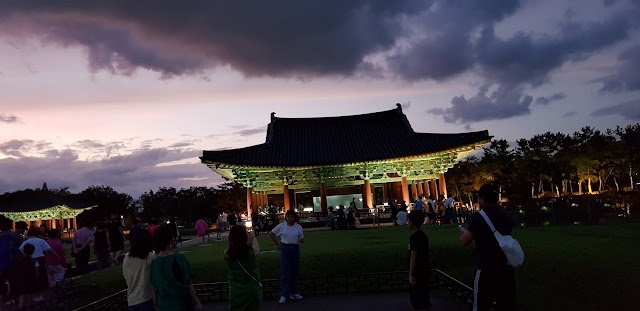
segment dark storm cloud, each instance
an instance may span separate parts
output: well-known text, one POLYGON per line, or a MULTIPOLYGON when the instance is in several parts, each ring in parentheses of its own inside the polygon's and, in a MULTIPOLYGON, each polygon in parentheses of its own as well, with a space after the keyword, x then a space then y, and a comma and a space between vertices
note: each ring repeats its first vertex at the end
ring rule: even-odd
POLYGON ((97 2, 75 1, 62 2, 40 1, 31 2, 13 1, 0 3, 0 17, 4 22, 3 32, 16 36, 37 34, 48 42, 60 43, 66 46, 78 45, 87 48, 90 67, 95 70, 105 70, 120 74, 130 74, 138 67, 160 72, 165 77, 186 74, 196 74, 211 67, 227 65, 249 76, 297 76, 333 74, 350 75, 361 63, 365 55, 391 47, 403 30, 402 17, 422 11, 431 6, 429 1, 408 0, 400 1, 371 1, 357 0, 332 2, 330 6, 324 1, 290 1, 240 3, 236 2, 208 1, 177 3, 170 1, 111 1, 97 2))
POLYGON ((599 79, 595 82, 602 82, 601 92, 610 92, 633 91, 640 90, 640 45, 636 45, 629 48, 620 54, 618 58, 619 63, 617 71, 612 75, 599 79))
POLYGON ((536 38, 529 34, 520 32, 508 39, 503 39, 496 36, 493 27, 485 27, 476 47, 477 57, 477 62, 483 69, 485 75, 494 81, 514 83, 529 83, 535 87, 548 81, 549 74, 566 62, 583 60, 595 52, 628 38, 632 25, 632 17, 628 14, 619 14, 611 17, 605 21, 588 23, 568 22, 561 24, 558 34, 536 38))
POLYGON ((451 107, 445 109, 439 108, 430 109, 428 113, 436 115, 441 115, 446 122, 460 123, 476 122, 490 120, 506 119, 511 117, 530 114, 533 97, 523 94, 523 89, 512 85, 501 85, 487 97, 486 93, 491 85, 486 85, 481 87, 478 94, 468 99, 466 99, 463 95, 454 97, 451 101, 451 107))
POLYGON ((16 123, 20 120, 14 115, 9 115, 2 113, 0 113, 0 123, 16 123))
POLYGON ((390 55, 387 60, 393 73, 407 80, 417 80, 426 79, 443 80, 471 69, 475 61, 474 48, 470 35, 480 26, 491 25, 516 11, 520 5, 518 0, 484 1, 444 1, 437 1, 432 9, 418 14, 412 22, 416 25, 411 29, 414 33, 407 33, 409 44, 401 47, 390 55), (413 34, 418 39, 410 39, 413 34))
POLYGON ((574 116, 577 115, 577 112, 569 112, 565 114, 561 117, 565 118, 569 118, 574 116))
POLYGON ((640 121, 640 99, 625 102, 612 106, 599 109, 591 113, 590 115, 595 117, 611 115, 616 115, 621 116, 627 120, 640 121))
POLYGON ((535 100, 535 104, 545 106, 549 104, 554 101, 560 100, 566 98, 566 94, 565 94, 561 92, 560 93, 556 93, 548 97, 544 97, 544 96, 536 98, 535 100))

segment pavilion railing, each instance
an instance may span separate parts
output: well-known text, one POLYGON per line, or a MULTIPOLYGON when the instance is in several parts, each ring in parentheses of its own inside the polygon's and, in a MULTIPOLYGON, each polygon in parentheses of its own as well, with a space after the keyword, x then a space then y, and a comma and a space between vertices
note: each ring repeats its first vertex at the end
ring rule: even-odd
MULTIPOLYGON (((304 278, 299 280, 299 286, 302 293, 306 295, 330 295, 344 293, 384 292, 408 290, 408 271, 389 272, 316 277, 312 278, 304 278)), ((437 269, 432 269, 431 280, 431 286, 441 290, 462 304, 468 305, 472 304, 473 292, 471 288, 452 277, 437 269)), ((217 282, 215 283, 205 283, 193 284, 202 303, 228 300, 228 282, 217 282)), ((112 295, 79 308, 74 311, 114 310, 127 310, 126 289, 112 295)), ((268 298, 280 297, 280 279, 268 279, 260 281, 263 285, 263 297, 268 298)))

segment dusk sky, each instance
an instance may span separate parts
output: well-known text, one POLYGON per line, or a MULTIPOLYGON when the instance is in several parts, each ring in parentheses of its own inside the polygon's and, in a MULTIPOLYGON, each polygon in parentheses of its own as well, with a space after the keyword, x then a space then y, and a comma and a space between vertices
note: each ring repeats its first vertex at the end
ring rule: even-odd
POLYGON ((607 129, 640 122, 640 0, 514 1, 442 0, 424 1, 338 1, 280 1, 64 1, 0 1, 0 193, 41 186, 46 181, 50 187, 68 187, 75 193, 91 185, 107 185, 134 196, 161 187, 215 186, 223 180, 198 161, 203 149, 235 148, 263 143, 271 111, 282 117, 308 117, 350 115, 393 109, 399 102, 417 132, 461 132, 486 129, 494 136, 512 141, 548 131, 571 133, 585 126, 607 129))

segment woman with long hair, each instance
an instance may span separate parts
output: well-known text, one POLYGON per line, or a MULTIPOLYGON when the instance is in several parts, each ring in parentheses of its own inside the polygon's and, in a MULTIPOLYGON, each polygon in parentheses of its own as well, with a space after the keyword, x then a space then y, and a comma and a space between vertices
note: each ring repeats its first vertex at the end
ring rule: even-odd
POLYGON ((172 237, 167 227, 163 225, 155 229, 153 235, 153 248, 156 253, 156 257, 152 262, 150 268, 150 274, 151 282, 156 296, 157 310, 162 311, 177 311, 202 310, 202 306, 193 287, 191 277, 191 270, 188 262, 185 256, 180 253, 173 253, 171 249, 172 237))
POLYGON ((248 232, 242 225, 236 225, 231 228, 228 239, 229 241, 228 247, 225 253, 225 261, 227 262, 229 286, 229 298, 230 310, 260 310, 260 303, 262 296, 262 287, 259 274, 256 257, 260 253, 260 248, 258 240, 255 236, 253 229, 248 232), (247 241, 250 237, 251 242, 247 241))
POLYGON ((150 265, 155 256, 151 252, 151 236, 146 230, 141 233, 130 236, 130 252, 125 254, 122 264, 122 270, 127 286, 127 302, 129 311, 155 311, 153 289, 151 285, 150 272, 150 265))
POLYGON ((297 278, 299 267, 299 260, 300 256, 299 243, 304 243, 304 236, 302 228, 296 221, 297 215, 293 210, 288 210, 285 215, 285 222, 281 223, 274 228, 270 233, 273 242, 280 251, 281 289, 281 296, 279 300, 281 304, 286 302, 287 298, 296 300, 304 298, 296 291, 297 278))

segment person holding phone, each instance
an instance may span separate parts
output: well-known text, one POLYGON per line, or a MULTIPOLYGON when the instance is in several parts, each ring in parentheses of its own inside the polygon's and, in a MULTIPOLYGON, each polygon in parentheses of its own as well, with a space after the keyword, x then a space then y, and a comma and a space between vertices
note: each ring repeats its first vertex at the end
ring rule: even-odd
POLYGON ((242 225, 237 225, 231 228, 228 239, 229 243, 225 251, 224 256, 228 269, 229 291, 229 300, 230 310, 260 310, 260 304, 262 297, 262 287, 256 257, 260 252, 260 248, 259 243, 250 225, 245 229, 242 225))
POLYGON ((296 218, 296 213, 292 210, 288 210, 285 215, 285 222, 278 224, 270 233, 274 245, 280 250, 281 288, 281 296, 279 300, 281 304, 285 303, 287 299, 298 300, 304 298, 296 290, 296 285, 299 267, 300 252, 299 247, 299 243, 304 243, 304 234, 301 226, 295 222, 296 218))

